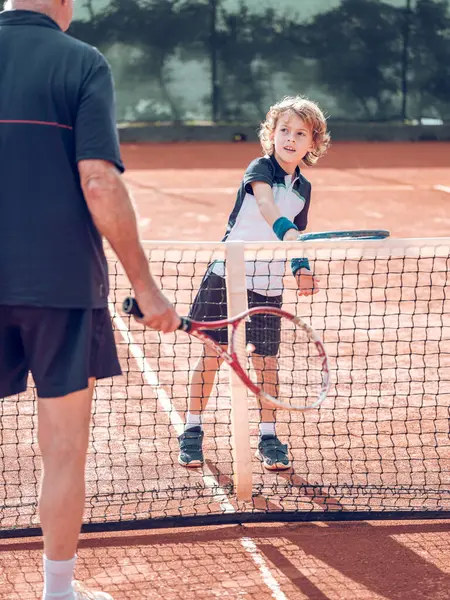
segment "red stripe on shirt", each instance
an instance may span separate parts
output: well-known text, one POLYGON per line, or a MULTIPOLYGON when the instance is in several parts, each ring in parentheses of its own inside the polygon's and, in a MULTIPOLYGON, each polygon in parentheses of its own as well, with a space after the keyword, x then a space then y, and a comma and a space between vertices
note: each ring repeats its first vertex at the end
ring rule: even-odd
POLYGON ((20 124, 39 125, 50 126, 64 129, 73 130, 73 127, 66 125, 58 123, 41 121, 27 120, 0 120, 0 124, 20 124))

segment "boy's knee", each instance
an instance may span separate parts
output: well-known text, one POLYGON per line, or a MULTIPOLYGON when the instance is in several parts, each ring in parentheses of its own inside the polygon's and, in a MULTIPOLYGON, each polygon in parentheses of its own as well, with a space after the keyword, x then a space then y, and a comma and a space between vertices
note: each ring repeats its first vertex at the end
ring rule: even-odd
MULTIPOLYGON (((223 357, 222 359, 216 351, 216 350, 208 346, 205 346, 203 350, 202 357, 205 360, 207 360, 212 362, 217 361, 220 365, 223 361, 223 357)), ((226 345, 220 344, 220 348, 225 352, 229 351, 228 350, 228 346, 226 345)))

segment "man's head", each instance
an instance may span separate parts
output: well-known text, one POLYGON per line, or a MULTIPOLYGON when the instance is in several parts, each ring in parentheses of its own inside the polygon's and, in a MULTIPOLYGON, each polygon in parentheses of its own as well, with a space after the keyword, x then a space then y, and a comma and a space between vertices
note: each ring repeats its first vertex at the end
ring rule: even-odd
POLYGON ((45 14, 50 17, 65 31, 69 28, 73 17, 73 0, 7 0, 4 6, 4 10, 26 10, 38 12, 45 14))

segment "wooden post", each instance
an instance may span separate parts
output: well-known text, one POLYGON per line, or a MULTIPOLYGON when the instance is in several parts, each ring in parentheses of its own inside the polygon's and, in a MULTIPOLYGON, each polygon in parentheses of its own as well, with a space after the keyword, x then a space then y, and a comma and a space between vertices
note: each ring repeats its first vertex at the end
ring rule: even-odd
MULTIPOLYGON (((252 461, 250 443, 247 388, 236 374, 230 368, 231 408, 231 425, 234 483, 237 499, 244 501, 250 501, 252 497, 252 461)), ((245 268, 245 255, 243 242, 226 242, 225 256, 226 260, 226 278, 228 313, 229 318, 245 311, 248 307, 245 268)), ((242 367, 247 368, 247 360, 245 334, 245 323, 242 323, 243 335, 239 335, 239 343, 236 349, 242 367)))

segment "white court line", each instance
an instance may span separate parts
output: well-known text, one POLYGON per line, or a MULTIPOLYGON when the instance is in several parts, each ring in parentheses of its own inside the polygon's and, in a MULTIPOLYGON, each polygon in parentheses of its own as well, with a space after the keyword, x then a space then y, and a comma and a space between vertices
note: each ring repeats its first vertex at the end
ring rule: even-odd
POLYGON ((450 187, 448 186, 446 186, 438 184, 436 185, 435 185, 432 187, 436 190, 441 191, 448 193, 450 193, 450 187))
MULTIPOLYGON (((140 346, 135 341, 125 322, 117 313, 113 304, 110 302, 110 309, 115 325, 120 332, 124 340, 128 345, 134 358, 141 369, 146 382, 156 390, 157 397, 163 409, 169 416, 171 422, 178 436, 184 431, 184 424, 179 413, 173 406, 170 399, 164 389, 160 385, 156 372, 150 366, 140 346)), ((243 538, 241 542, 246 551, 250 553, 254 562, 258 567, 264 582, 272 592, 272 597, 276 600, 288 600, 281 590, 279 585, 275 578, 266 564, 264 558, 258 551, 255 542, 250 538, 243 538)), ((206 465, 204 465, 204 470, 210 473, 202 476, 207 487, 214 488, 219 492, 222 497, 215 497, 215 500, 219 502, 222 509, 227 513, 234 513, 235 509, 228 500, 223 489, 214 475, 206 465)))
MULTIPOLYGON (((130 348, 131 352, 143 374, 144 379, 146 383, 155 389, 158 401, 163 409, 169 417, 170 421, 178 436, 184 432, 184 423, 180 415, 173 406, 170 399, 165 391, 160 385, 156 372, 152 369, 147 360, 141 347, 137 345, 132 335, 123 319, 117 313, 113 304, 110 304, 110 309, 115 325, 130 348)), ((236 511, 228 500, 225 492, 207 466, 205 465, 204 470, 210 474, 203 474, 203 479, 206 486, 217 490, 218 494, 214 496, 214 501, 219 502, 223 511, 227 513, 232 513, 236 511)))
POLYGON ((412 191, 415 189, 415 186, 406 184, 393 184, 391 185, 367 186, 362 185, 334 186, 315 186, 314 191, 341 191, 345 192, 364 191, 412 191))
MULTIPOLYGON (((115 325, 120 332, 124 340, 128 345, 134 358, 141 369, 146 382, 156 390, 157 397, 163 409, 169 416, 171 422, 177 434, 180 435, 184 430, 184 424, 179 413, 173 406, 170 399, 164 389, 160 386, 157 374, 151 367, 146 359, 142 349, 135 341, 125 322, 116 311, 114 305, 110 303, 110 309, 115 325)), ((280 586, 271 572, 263 557, 258 551, 255 542, 250 538, 243 538, 241 542, 246 551, 250 553, 254 562, 257 565, 264 582, 272 592, 272 597, 276 600, 288 600, 280 588, 280 586)), ((227 513, 234 513, 235 509, 228 500, 223 489, 210 469, 204 464, 204 470, 210 474, 203 474, 203 479, 207 487, 214 488, 219 492, 220 496, 216 496, 215 500, 220 503, 222 510, 227 513)))
POLYGON ((288 600, 287 596, 282 591, 279 584, 273 575, 261 553, 259 552, 255 543, 252 539, 246 537, 241 540, 241 544, 257 566, 263 580, 266 585, 272 592, 272 597, 276 600, 288 600))
MULTIPOLYGON (((393 185, 370 186, 360 185, 324 186, 318 185, 313 188, 315 192, 319 191, 334 192, 347 192, 370 191, 412 191, 417 188, 412 185, 391 184, 393 185)), ((202 194, 211 195, 219 193, 222 194, 236 194, 238 188, 236 187, 213 188, 204 187, 202 188, 162 188, 158 191, 162 193, 178 195, 189 194, 202 194)), ((130 181, 131 185, 134 182, 130 181)))

